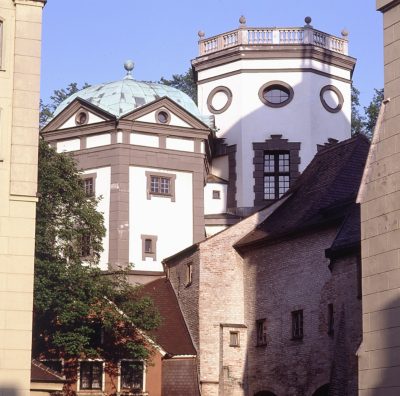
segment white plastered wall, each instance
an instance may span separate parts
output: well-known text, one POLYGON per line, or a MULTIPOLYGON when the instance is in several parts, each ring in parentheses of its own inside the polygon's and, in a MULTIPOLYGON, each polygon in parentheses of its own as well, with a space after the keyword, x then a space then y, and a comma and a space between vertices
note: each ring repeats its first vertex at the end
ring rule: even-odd
POLYGON ((111 144, 111 137, 110 133, 103 133, 105 134, 100 134, 89 136, 87 137, 86 142, 86 148, 92 148, 111 144))
POLYGON ((70 140, 66 140, 57 142, 56 149, 57 153, 73 151, 81 149, 80 148, 80 139, 68 139, 70 140))
POLYGON ((210 93, 217 86, 227 86, 232 91, 232 103, 226 111, 220 114, 215 114, 215 122, 218 129, 216 137, 224 137, 228 145, 237 144, 236 162, 237 166, 237 206, 251 207, 254 203, 253 152, 252 142, 263 142, 273 134, 278 134, 292 142, 301 142, 300 162, 300 171, 304 170, 317 151, 317 144, 324 144, 330 137, 341 141, 351 136, 351 87, 349 82, 310 72, 298 70, 302 68, 310 68, 342 78, 350 79, 350 72, 318 61, 311 60, 291 59, 287 60, 245 60, 236 62, 199 72, 199 107, 202 114, 210 114, 207 105, 207 99, 210 93), (286 106, 279 108, 268 107, 259 99, 259 90, 265 83, 276 80, 290 84, 294 91, 293 100, 286 106), (337 113, 330 113, 321 105, 320 92, 325 85, 334 85, 343 94, 344 102, 342 110, 337 113), (201 84, 203 79, 240 69, 253 69, 253 72, 244 72, 201 84))
MULTIPOLYGON (((71 116, 59 129, 62 129, 76 127, 77 125, 75 121, 76 115, 77 114, 80 112, 78 111, 75 115, 71 116)), ((90 112, 88 112, 88 116, 89 115, 87 124, 91 124, 101 122, 102 122, 105 120, 90 112)))
POLYGON ((173 126, 177 126, 191 128, 191 126, 185 121, 170 111, 162 107, 159 110, 148 113, 143 116, 138 118, 137 121, 160 124, 157 121, 156 115, 158 111, 164 111, 170 114, 170 120, 169 125, 173 126))
POLYGON ((103 251, 100 256, 99 267, 103 270, 108 270, 109 244, 109 224, 110 202, 111 167, 104 167, 102 168, 88 169, 82 172, 84 174, 96 174, 95 183, 95 192, 96 198, 100 198, 97 208, 98 211, 103 214, 104 218, 104 225, 106 229, 106 234, 102 241, 103 251))
POLYGON ((227 184, 215 183, 207 183, 204 189, 204 198, 205 214, 213 214, 226 213, 227 188, 227 184), (213 191, 219 191, 220 195, 220 199, 213 199, 213 191))
POLYGON ((193 178, 191 172, 181 172, 162 169, 148 168, 131 166, 129 172, 129 222, 130 226, 129 239, 129 260, 134 266, 134 270, 163 271, 161 260, 193 244, 193 178), (149 200, 147 196, 147 181, 146 172, 173 174, 175 178, 175 202, 168 197, 151 196, 149 200), (149 257, 142 261, 142 235, 157 236, 156 249, 156 261, 149 257))

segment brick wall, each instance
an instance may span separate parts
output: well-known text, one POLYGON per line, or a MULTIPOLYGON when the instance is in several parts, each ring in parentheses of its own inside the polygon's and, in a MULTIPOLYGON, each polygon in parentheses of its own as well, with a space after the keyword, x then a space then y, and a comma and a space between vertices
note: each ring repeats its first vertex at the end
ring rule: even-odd
POLYGON ((246 323, 248 330, 248 394, 252 395, 259 391, 271 391, 278 395, 310 395, 319 387, 330 382, 333 361, 336 363, 338 373, 343 366, 349 378, 347 386, 348 395, 356 395, 357 370, 355 354, 360 342, 361 324, 360 302, 357 297, 357 266, 356 257, 338 260, 332 267, 332 274, 329 269, 329 260, 325 258, 325 249, 330 247, 337 231, 335 227, 251 251, 246 254, 245 263, 245 283, 246 323), (292 322, 291 311, 303 310, 304 336, 302 340, 292 340, 292 322), (343 304, 346 319, 344 331, 346 351, 339 356, 335 356, 334 350, 337 343, 339 319, 343 304), (267 327, 267 346, 257 346, 256 329, 256 320, 265 318, 267 327), (328 306, 331 302, 334 308, 335 328, 333 336, 328 335, 328 306))
POLYGON ((243 284, 243 266, 242 259, 233 247, 234 244, 268 216, 282 201, 247 218, 226 230, 200 243, 197 253, 189 253, 166 263, 169 268, 170 280, 173 286, 190 332, 199 354, 199 378, 203 395, 216 395, 221 394, 225 385, 229 395, 244 394, 245 375, 244 370, 244 363, 246 352, 246 328, 244 327, 243 284), (239 329, 243 343, 237 349, 229 346, 229 330, 236 331, 238 325, 242 325, 239 329), (193 284, 185 289, 182 285, 182 281, 188 262, 193 262, 193 284))

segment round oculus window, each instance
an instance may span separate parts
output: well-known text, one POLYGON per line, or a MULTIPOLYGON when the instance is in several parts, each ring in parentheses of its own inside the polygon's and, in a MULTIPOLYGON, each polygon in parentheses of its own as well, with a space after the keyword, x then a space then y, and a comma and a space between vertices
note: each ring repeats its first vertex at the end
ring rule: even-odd
POLYGON ((279 81, 272 81, 262 86, 259 91, 259 96, 261 101, 265 104, 271 107, 282 107, 288 104, 293 98, 294 92, 291 86, 283 82, 279 81))
POLYGON ((158 123, 166 124, 170 122, 170 115, 167 111, 161 110, 156 113, 156 119, 158 123))
POLYGON ((207 99, 207 106, 209 111, 213 114, 219 114, 227 110, 231 104, 232 100, 232 93, 228 87, 220 86, 213 89, 210 93, 207 99))
POLYGON ((77 125, 83 125, 87 124, 88 120, 89 117, 87 112, 83 111, 80 111, 76 116, 75 121, 77 125))
POLYGON ((321 89, 320 95, 320 99, 323 106, 326 110, 332 113, 336 113, 340 111, 343 105, 344 100, 343 96, 339 90, 335 86, 331 85, 327 85, 321 89))

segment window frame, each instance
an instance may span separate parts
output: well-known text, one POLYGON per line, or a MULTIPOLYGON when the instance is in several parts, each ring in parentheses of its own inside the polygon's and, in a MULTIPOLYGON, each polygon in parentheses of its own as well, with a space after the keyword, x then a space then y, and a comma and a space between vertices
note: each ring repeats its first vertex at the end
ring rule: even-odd
POLYGON ((263 192, 264 200, 268 201, 280 199, 288 190, 290 187, 290 179, 291 181, 290 172, 290 151, 280 150, 265 150, 263 158, 263 169, 264 175, 263 179, 264 181, 263 188, 263 192), (266 189, 266 177, 272 177, 274 181, 274 198, 267 197, 265 189, 266 189), (280 155, 288 155, 288 171, 280 171, 279 167, 280 155), (273 156, 274 168, 273 172, 266 172, 265 169, 266 161, 265 157, 268 155, 273 156), (289 184, 286 190, 280 195, 280 177, 289 177, 289 184))
POLYGON ((146 365, 144 361, 129 359, 121 359, 118 363, 118 385, 117 383, 118 392, 129 393, 136 393, 136 392, 140 393, 145 393, 146 391, 146 373, 147 369, 146 365), (142 373, 142 387, 139 392, 138 391, 138 389, 130 388, 123 388, 122 385, 122 363, 125 362, 138 362, 142 363, 143 370, 142 373))
POLYGON ((303 309, 299 309, 291 312, 292 324, 291 334, 292 336, 291 340, 302 340, 304 337, 304 316, 303 309))
POLYGON ((212 199, 219 200, 221 199, 221 191, 219 190, 212 190, 212 199))
POLYGON ((91 248, 91 243, 92 235, 91 233, 87 231, 82 234, 80 238, 80 242, 79 246, 80 252, 80 257, 83 259, 89 258, 92 256, 93 252, 91 248), (88 238, 88 242, 84 240, 88 238))
POLYGON ((274 80, 275 81, 270 81, 261 86, 258 93, 260 101, 269 107, 274 108, 280 108, 285 106, 289 104, 293 99, 294 95, 294 91, 292 87, 288 84, 282 81, 274 80), (274 89, 278 89, 284 92, 288 95, 287 99, 281 102, 277 103, 271 102, 265 97, 265 93, 269 91, 274 89))
POLYGON ((192 284, 193 280, 193 264, 194 263, 190 262, 186 264, 186 287, 188 287, 192 284))
POLYGON ((229 331, 229 346, 232 347, 240 347, 240 332, 238 331, 229 331), (236 340, 234 340, 233 336, 234 337, 236 337, 236 340), (235 341, 236 341, 237 342, 232 342, 235 341))
POLYGON ((99 359, 88 359, 86 360, 79 360, 79 362, 77 384, 78 391, 103 391, 105 386, 105 363, 103 360, 99 359), (93 388, 93 368, 92 366, 91 373, 91 386, 90 388, 82 387, 82 365, 83 363, 94 364, 100 364, 101 366, 101 375, 100 388, 93 388))
POLYGON ((88 173, 86 174, 82 174, 81 176, 82 182, 82 186, 84 190, 86 197, 89 198, 96 197, 96 183, 97 173, 88 173), (85 181, 92 179, 93 183, 93 190, 91 195, 87 194, 85 186, 85 181))
POLYGON ((154 262, 157 258, 157 243, 158 237, 155 235, 147 235, 143 234, 141 235, 142 245, 142 260, 146 262, 146 258, 152 258, 154 262), (146 251, 146 241, 150 239, 152 249, 150 252, 146 251))
POLYGON ((159 172, 146 171, 145 173, 147 182, 146 191, 147 189, 147 199, 150 200, 154 197, 167 198, 171 199, 171 202, 175 202, 175 190, 176 174, 169 173, 159 172), (169 193, 164 193, 152 191, 152 178, 155 177, 169 179, 169 193))
POLYGON ((260 319, 256 320, 256 345, 259 346, 263 346, 267 345, 267 334, 266 319, 264 318, 262 319, 260 319), (260 326, 261 328, 261 332, 260 331, 260 326), (260 335, 260 333, 261 334, 261 338, 260 335))

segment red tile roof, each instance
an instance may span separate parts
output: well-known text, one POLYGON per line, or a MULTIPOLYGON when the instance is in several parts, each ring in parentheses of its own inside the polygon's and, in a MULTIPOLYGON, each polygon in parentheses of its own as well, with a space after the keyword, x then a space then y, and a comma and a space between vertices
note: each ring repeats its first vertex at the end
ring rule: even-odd
POLYGON ((179 306, 175 293, 168 279, 164 278, 160 278, 147 284, 142 287, 142 293, 152 299, 162 318, 162 322, 158 329, 150 333, 155 342, 163 348, 169 355, 195 355, 197 354, 179 306))

